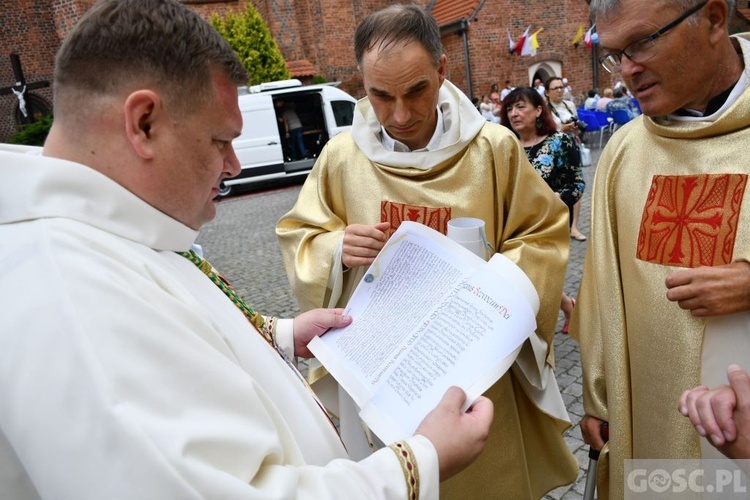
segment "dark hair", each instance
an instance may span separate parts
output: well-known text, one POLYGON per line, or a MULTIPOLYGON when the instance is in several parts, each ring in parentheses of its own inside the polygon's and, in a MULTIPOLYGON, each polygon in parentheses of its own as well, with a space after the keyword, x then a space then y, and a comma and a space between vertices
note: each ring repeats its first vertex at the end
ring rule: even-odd
POLYGON ((588 91, 588 97, 592 98, 596 96, 597 92, 595 89, 592 89, 588 91))
POLYGON ((211 70, 219 70, 237 85, 247 84, 247 72, 227 42, 203 19, 176 0, 99 0, 81 19, 64 40, 55 58, 54 85, 56 116, 60 105, 64 109, 69 105, 71 114, 76 114, 78 109, 88 109, 97 97, 110 95, 135 86, 150 86, 163 93, 165 101, 173 105, 176 112, 188 112, 212 96, 211 70))
POLYGON ((616 98, 620 98, 624 96, 625 95, 621 87, 618 87, 614 89, 613 93, 613 97, 616 98))
POLYGON ((432 56, 434 66, 438 68, 443 51, 439 28, 435 19, 428 14, 423 8, 417 5, 410 5, 394 4, 373 13, 366 17, 356 29, 354 39, 355 59, 360 67, 365 53, 377 46, 381 50, 390 49, 402 42, 417 41, 432 56))
POLYGON ((508 115, 508 108, 514 104, 522 100, 530 103, 534 108, 541 107, 541 113, 539 119, 541 126, 537 128, 537 133, 542 136, 548 135, 557 131, 557 126, 551 113, 545 101, 536 89, 529 87, 520 87, 511 91, 504 99, 500 116, 502 124, 512 130, 517 137, 518 135, 512 127, 508 115))
POLYGON ((549 78, 548 78, 544 84, 545 88, 548 92, 550 88, 553 81, 558 81, 558 80, 562 82, 562 78, 557 76, 553 76, 549 78))

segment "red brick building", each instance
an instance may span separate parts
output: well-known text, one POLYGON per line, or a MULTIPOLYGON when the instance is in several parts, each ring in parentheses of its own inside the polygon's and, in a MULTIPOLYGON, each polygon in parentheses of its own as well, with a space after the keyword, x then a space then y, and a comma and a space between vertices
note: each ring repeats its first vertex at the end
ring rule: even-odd
MULTIPOLYGON (((567 77, 577 95, 582 94, 597 83, 603 87, 611 83, 610 75, 600 73, 598 67, 592 63, 592 51, 581 44, 576 48, 571 43, 580 25, 589 28, 588 7, 586 0, 545 1, 541 0, 418 0, 437 20, 443 33, 443 43, 449 60, 448 78, 470 95, 479 96, 488 92, 492 83, 502 84, 507 79, 517 86, 530 84, 535 74, 544 78, 555 74, 567 77), (535 56, 519 56, 509 54, 508 31, 516 41, 528 26, 534 31, 543 28, 538 37, 540 46, 535 56)), ((242 9, 251 1, 268 24, 293 74, 304 79, 316 74, 342 83, 342 88, 355 96, 363 96, 363 89, 353 56, 353 33, 357 24, 369 13, 392 3, 384 0, 182 0, 202 16, 242 9)), ((54 55, 63 37, 95 0, 3 0, 0 15, 0 88, 12 87, 15 82, 9 59, 11 53, 19 53, 26 82, 51 81, 54 55)), ((16 128, 17 98, 12 94, 0 95, 0 141, 5 140, 16 128)), ((51 103, 53 94, 48 86, 32 92, 51 103)))

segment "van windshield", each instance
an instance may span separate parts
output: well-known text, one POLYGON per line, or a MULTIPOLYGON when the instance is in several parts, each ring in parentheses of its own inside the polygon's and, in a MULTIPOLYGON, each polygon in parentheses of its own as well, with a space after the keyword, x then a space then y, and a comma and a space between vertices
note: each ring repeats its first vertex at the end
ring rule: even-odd
POLYGON ((331 104, 337 127, 351 126, 353 121, 353 115, 355 104, 349 101, 331 101, 331 104))

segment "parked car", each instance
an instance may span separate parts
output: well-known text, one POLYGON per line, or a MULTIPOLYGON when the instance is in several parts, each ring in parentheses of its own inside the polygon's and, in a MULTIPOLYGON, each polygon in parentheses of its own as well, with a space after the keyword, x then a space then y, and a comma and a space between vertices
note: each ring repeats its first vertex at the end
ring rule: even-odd
POLYGON ((311 170, 318 155, 328 140, 337 134, 351 128, 356 99, 336 87, 338 83, 303 86, 297 79, 265 83, 251 87, 239 87, 239 105, 243 120, 243 128, 240 136, 232 142, 242 168, 239 176, 223 181, 219 194, 224 197, 231 193, 233 186, 306 174, 311 170), (281 102, 286 106, 292 107, 302 124, 302 134, 307 153, 306 158, 294 158, 283 128, 277 119, 284 109, 281 102))

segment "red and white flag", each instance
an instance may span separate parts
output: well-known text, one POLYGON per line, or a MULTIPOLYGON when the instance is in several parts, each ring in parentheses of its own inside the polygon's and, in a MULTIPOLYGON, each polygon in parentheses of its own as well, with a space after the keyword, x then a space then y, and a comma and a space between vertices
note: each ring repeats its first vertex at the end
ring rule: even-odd
POLYGON ((524 32, 524 33, 521 38, 517 41, 514 48, 514 52, 518 55, 522 55, 522 52, 527 39, 529 36, 530 28, 531 26, 529 25, 524 32))
POLYGON ((584 42, 586 46, 590 49, 592 48, 593 44, 592 33, 594 28, 593 24, 592 27, 587 30, 584 36, 584 42))

